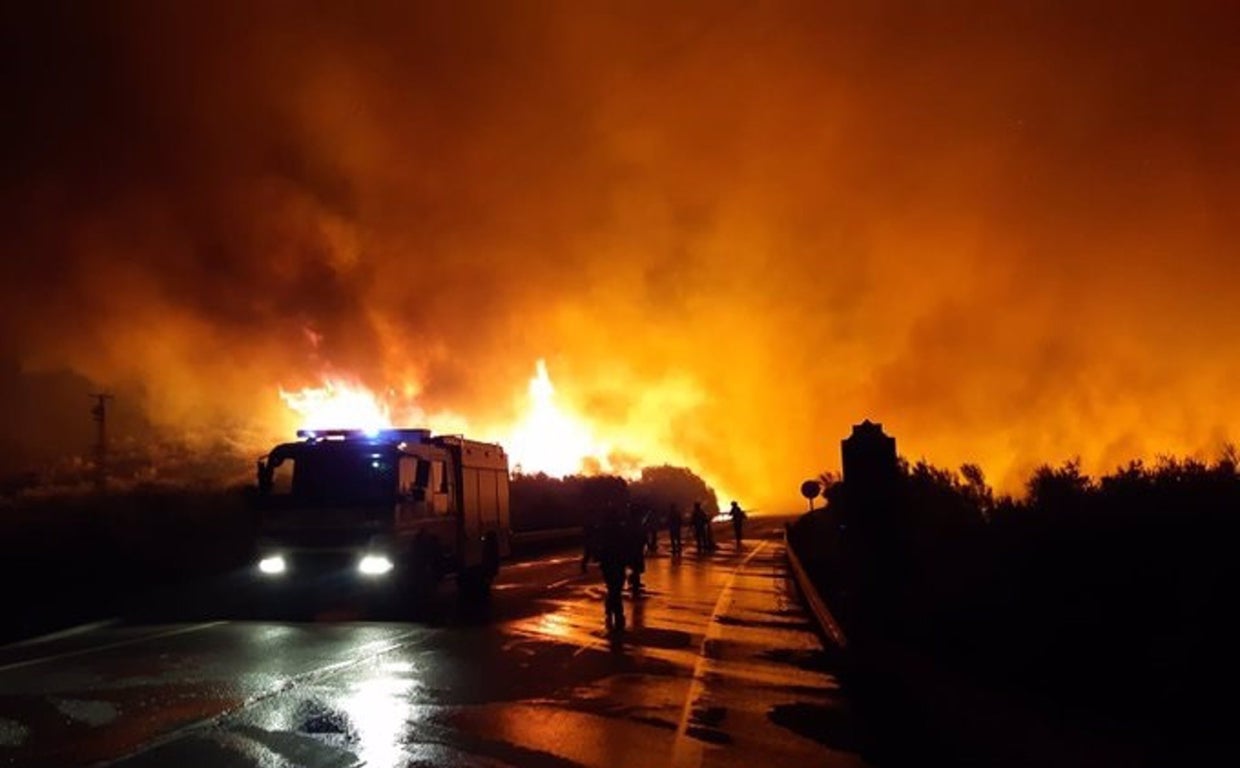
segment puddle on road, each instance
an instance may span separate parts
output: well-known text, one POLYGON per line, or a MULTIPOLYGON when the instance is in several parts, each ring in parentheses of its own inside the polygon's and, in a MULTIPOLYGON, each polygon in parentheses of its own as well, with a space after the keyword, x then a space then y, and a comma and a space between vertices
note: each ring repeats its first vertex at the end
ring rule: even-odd
POLYGON ((727 708, 720 706, 694 706, 685 733, 691 737, 714 744, 728 744, 732 742, 732 737, 720 728, 727 716, 727 708))
POLYGON ((119 710, 115 705, 107 701, 67 699, 52 700, 58 711, 73 721, 96 727, 111 723, 119 716, 119 710))
POLYGON ((724 643, 720 639, 710 638, 703 641, 701 652, 704 657, 714 660, 720 660, 723 656, 724 643))
MULTIPOLYGON (((339 684, 316 683, 300 685, 259 702, 230 719, 230 729, 286 757, 293 755, 289 750, 318 751, 328 755, 346 752, 355 756, 353 763, 381 766, 407 764, 409 753, 406 736, 424 716, 426 708, 415 705, 422 694, 420 669, 414 664, 397 660, 378 660, 346 672, 339 684)), ((292 764, 306 764, 306 760, 291 759, 292 764)))
POLYGON ((315 700, 304 700, 298 704, 298 711, 293 716, 299 724, 296 730, 308 734, 341 736, 348 740, 356 740, 356 734, 347 716, 342 712, 327 706, 324 702, 315 700))
POLYGON ((719 706, 697 706, 693 708, 691 715, 691 720, 695 725, 699 725, 707 727, 716 728, 721 725, 727 714, 727 708, 719 706))
POLYGON ((614 675, 572 690, 566 699, 556 702, 558 706, 575 711, 612 719, 622 719, 653 726, 665 730, 675 731, 683 700, 683 677, 634 673, 614 675))
POLYGON ((668 650, 681 650, 690 648, 694 637, 686 631, 648 627, 639 627, 625 632, 623 639, 624 644, 640 647, 658 648, 668 650))

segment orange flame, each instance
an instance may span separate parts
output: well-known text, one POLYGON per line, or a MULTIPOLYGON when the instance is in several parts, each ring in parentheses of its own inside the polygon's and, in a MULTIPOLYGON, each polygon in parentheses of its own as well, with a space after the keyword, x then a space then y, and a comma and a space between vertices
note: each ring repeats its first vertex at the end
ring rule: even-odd
POLYGON ((596 439, 589 423, 577 415, 564 410, 557 402, 555 388, 550 379, 544 359, 536 362, 536 373, 528 385, 528 409, 516 424, 506 431, 506 439, 501 440, 511 458, 514 469, 526 473, 542 473, 557 477, 583 472, 587 467, 607 468, 607 448, 596 439))
POLYGON ((300 416, 299 429, 353 428, 371 430, 395 426, 392 422, 390 408, 365 386, 328 378, 322 387, 316 388, 307 387, 293 393, 280 388, 280 396, 291 410, 300 416))
POLYGON ((445 413, 430 417, 418 408, 394 408, 390 398, 382 397, 364 385, 339 378, 327 378, 321 387, 308 387, 293 391, 279 390, 280 397, 295 415, 298 429, 319 429, 342 428, 372 430, 396 426, 427 426, 438 432, 460 432, 479 439, 498 441, 508 452, 513 471, 558 477, 590 471, 615 471, 608 459, 609 447, 597 439, 588 421, 560 406, 544 360, 539 359, 527 389, 527 398, 513 424, 487 430, 472 428, 466 420, 445 413))

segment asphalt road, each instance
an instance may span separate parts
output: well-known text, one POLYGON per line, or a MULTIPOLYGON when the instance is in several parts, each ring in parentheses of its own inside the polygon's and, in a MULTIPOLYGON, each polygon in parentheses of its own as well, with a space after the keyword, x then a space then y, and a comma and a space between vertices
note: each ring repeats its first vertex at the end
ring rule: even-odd
POLYGON ((322 766, 645 766, 859 765, 849 707, 836 684, 834 654, 819 644, 787 578, 782 539, 774 522, 756 520, 740 552, 728 543, 714 556, 671 558, 665 552, 648 560, 645 597, 625 600, 631 628, 618 640, 603 632, 602 585, 596 566, 583 576, 575 552, 563 552, 504 567, 488 609, 472 613, 458 609, 450 584, 428 612, 414 621, 370 621, 356 604, 318 606, 300 621, 243 620, 236 586, 179 596, 179 611, 158 607, 116 622, 0 649, 0 763, 25 766, 322 766))

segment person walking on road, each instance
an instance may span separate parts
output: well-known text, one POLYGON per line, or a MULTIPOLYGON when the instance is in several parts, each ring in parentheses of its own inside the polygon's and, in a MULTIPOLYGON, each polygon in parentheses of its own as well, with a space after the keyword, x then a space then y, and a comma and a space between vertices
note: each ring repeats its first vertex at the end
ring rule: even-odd
POLYGON ((659 516, 656 510, 652 508, 647 508, 643 520, 646 539, 645 545, 648 554, 653 555, 657 553, 658 549, 658 536, 661 523, 659 516))
POLYGON ((744 522, 747 517, 745 511, 741 509, 737 501, 733 500, 729 512, 731 519, 737 549, 741 549, 744 522))
POLYGON ((681 531, 683 523, 683 518, 677 505, 674 503, 670 505, 667 516, 667 524, 672 556, 680 556, 682 549, 681 531))
POLYGON ((606 589, 605 604, 605 628, 614 633, 623 632, 625 625, 623 599, 626 571, 631 562, 630 527, 619 510, 609 510, 607 516, 596 528, 587 556, 599 562, 606 589))
POLYGON ((690 521, 693 529, 696 551, 700 554, 707 551, 709 543, 708 537, 709 533, 708 517, 700 501, 695 501, 690 521))
POLYGON ((628 554, 628 566, 630 570, 629 584, 634 598, 639 597, 644 587, 640 578, 644 572, 645 558, 645 550, 647 542, 645 518, 640 508, 634 507, 630 509, 629 522, 629 528, 624 539, 628 554))

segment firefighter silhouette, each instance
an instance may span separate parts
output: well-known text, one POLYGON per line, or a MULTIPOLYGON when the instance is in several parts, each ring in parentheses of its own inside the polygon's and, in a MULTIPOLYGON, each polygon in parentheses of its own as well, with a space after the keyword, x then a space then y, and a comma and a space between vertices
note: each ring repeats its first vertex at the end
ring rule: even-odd
POLYGON ((667 516, 667 522, 671 551, 673 556, 680 555, 682 550, 681 530, 683 525, 683 517, 677 505, 673 503, 670 505, 667 516))
POLYGON ((748 515, 742 510, 737 501, 733 500, 729 511, 735 538, 736 545, 738 549, 741 547, 744 522, 748 515))
POLYGON ((645 533, 645 544, 647 553, 653 555, 657 553, 658 549, 658 536, 662 523, 659 513, 651 507, 646 507, 643 522, 645 533))
POLYGON ((692 512, 690 521, 692 525, 696 550, 699 554, 709 550, 709 518, 700 501, 695 501, 692 512))
MULTIPOLYGON (((606 588, 605 605, 605 627, 612 632, 624 631, 625 621, 623 605, 623 594, 626 572, 632 561, 632 540, 635 534, 627 517, 620 510, 607 510, 603 519, 594 529, 586 557, 596 559, 600 566, 606 588)), ((640 542, 640 530, 637 534, 640 542)))
POLYGON ((645 568, 645 553, 647 542, 645 516, 639 507, 631 507, 629 511, 629 528, 627 534, 627 542, 629 577, 629 585, 634 597, 639 596, 644 588, 641 578, 645 568))

